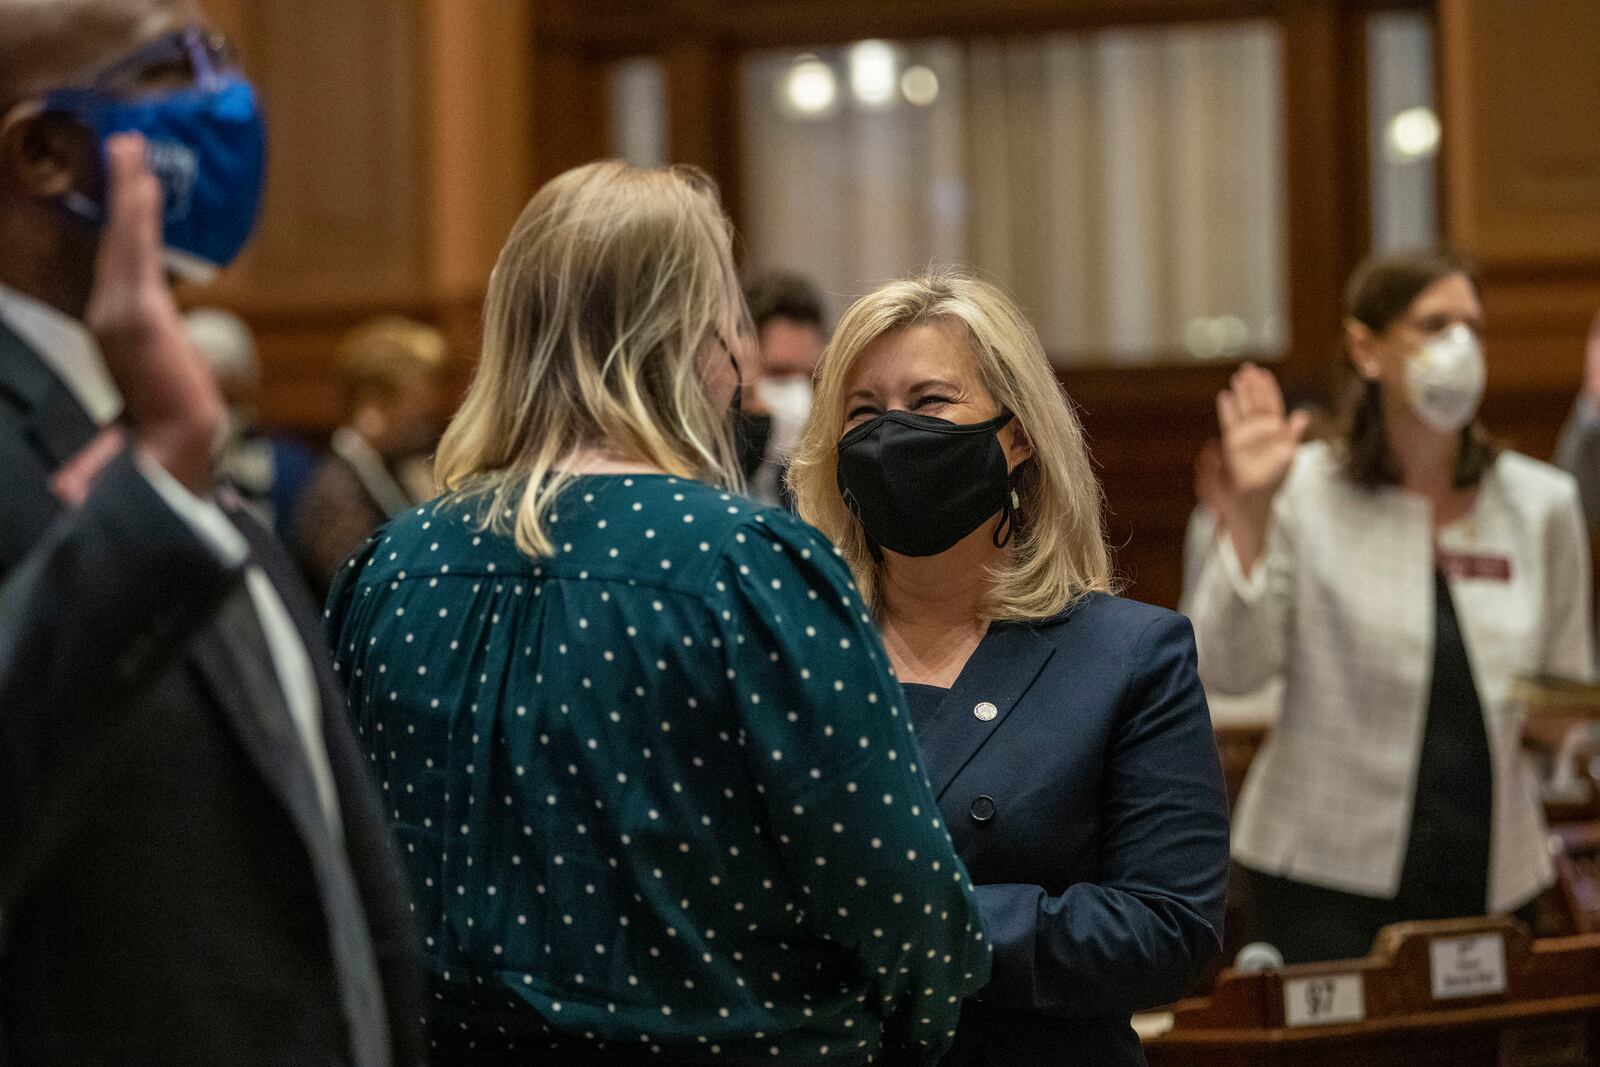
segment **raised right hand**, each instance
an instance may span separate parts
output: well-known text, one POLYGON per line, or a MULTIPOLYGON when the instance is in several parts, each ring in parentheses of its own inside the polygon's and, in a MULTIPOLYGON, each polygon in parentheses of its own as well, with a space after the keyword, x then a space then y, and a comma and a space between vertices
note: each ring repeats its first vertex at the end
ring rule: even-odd
POLYGON ((193 345, 165 277, 161 259, 161 191, 146 165, 144 140, 136 134, 110 137, 107 147, 109 178, 109 213, 100 241, 94 286, 85 318, 100 347, 110 373, 123 394, 126 420, 137 445, 192 491, 208 489, 215 471, 212 451, 225 419, 225 408, 214 378, 193 345))
POLYGON ((1218 394, 1217 405, 1225 466, 1242 505, 1264 508, 1284 483, 1310 418, 1304 411, 1286 414, 1282 391, 1271 372, 1247 362, 1232 377, 1229 387, 1218 394))

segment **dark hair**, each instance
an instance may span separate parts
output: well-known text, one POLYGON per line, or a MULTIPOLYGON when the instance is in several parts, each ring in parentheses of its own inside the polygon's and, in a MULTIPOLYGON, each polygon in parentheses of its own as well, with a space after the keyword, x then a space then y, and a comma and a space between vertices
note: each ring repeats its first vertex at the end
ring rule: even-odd
POLYGON ((822 297, 816 286, 804 277, 793 273, 773 270, 754 274, 745 282, 744 289, 754 327, 758 335, 768 322, 777 318, 785 318, 803 325, 814 326, 820 330, 824 328, 824 318, 822 297))
MULTIPOLYGON (((1475 266, 1463 256, 1449 250, 1424 250, 1374 256, 1361 263, 1349 281, 1345 298, 1346 316, 1380 335, 1401 319, 1418 296, 1436 282, 1457 274, 1465 275, 1476 291, 1481 287, 1475 266)), ((1348 363, 1352 380, 1344 410, 1345 471, 1356 484, 1369 488, 1399 483, 1400 475, 1389 449, 1380 386, 1357 375, 1348 363)), ((1499 447, 1476 420, 1463 429, 1453 482, 1458 489, 1477 485, 1498 454, 1499 447)))

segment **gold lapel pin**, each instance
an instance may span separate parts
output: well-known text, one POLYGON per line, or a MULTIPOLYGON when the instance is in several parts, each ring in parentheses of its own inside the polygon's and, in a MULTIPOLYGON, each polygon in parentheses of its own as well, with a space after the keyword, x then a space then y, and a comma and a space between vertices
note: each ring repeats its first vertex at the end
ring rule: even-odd
POLYGON ((998 711, 996 705, 987 701, 977 703, 973 710, 973 714, 978 720, 986 722, 991 721, 996 718, 998 711))

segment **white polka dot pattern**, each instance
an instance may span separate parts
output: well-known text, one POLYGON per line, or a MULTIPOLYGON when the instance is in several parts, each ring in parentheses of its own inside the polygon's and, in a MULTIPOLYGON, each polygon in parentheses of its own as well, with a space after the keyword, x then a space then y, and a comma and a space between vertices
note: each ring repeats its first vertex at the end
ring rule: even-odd
POLYGON ((949 1043, 962 999, 982 986, 990 966, 969 883, 915 759, 909 717, 866 613, 832 547, 802 522, 694 482, 660 476, 578 478, 556 508, 554 559, 529 560, 458 501, 395 521, 344 574, 330 599, 332 636, 354 719, 408 866, 435 989, 427 1028, 440 1052, 629 1048, 736 1062, 876 1063, 886 1042, 932 1056, 949 1043))

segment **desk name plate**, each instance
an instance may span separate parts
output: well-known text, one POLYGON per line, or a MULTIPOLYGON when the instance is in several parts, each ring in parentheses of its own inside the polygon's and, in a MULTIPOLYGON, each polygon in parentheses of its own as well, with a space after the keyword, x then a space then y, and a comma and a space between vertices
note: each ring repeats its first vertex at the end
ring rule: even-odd
POLYGON ((1359 973, 1342 973, 1284 980, 1283 988, 1286 1025, 1291 1028, 1359 1022, 1366 1020, 1363 976, 1359 973))
POLYGON ((1431 982, 1433 999, 1451 999, 1502 994, 1507 990, 1507 983, 1504 937, 1501 933, 1485 933, 1459 937, 1437 938, 1429 942, 1431 982))

